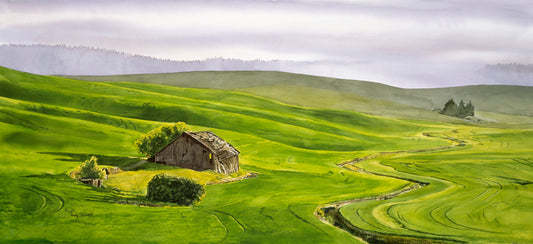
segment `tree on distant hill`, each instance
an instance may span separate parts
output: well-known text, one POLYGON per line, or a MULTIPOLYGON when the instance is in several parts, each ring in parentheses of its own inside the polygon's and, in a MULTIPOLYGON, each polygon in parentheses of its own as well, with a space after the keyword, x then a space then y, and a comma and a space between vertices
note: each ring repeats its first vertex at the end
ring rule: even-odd
POLYGON ((454 116, 456 115, 458 111, 458 107, 456 103, 455 103, 453 99, 450 99, 446 104, 445 102, 444 108, 439 112, 442 114, 450 116, 454 116))
POLYGON ((472 103, 470 100, 466 106, 465 110, 465 114, 466 116, 464 117, 469 116, 474 116, 475 114, 475 108, 472 103))
POLYGON ((153 156, 164 147, 179 136, 185 131, 191 131, 190 127, 183 122, 177 122, 177 123, 165 125, 159 127, 151 131, 137 139, 135 143, 139 151, 140 152, 146 155, 149 159, 153 159, 153 156))
POLYGON ((438 110, 441 114, 460 118, 464 118, 470 116, 474 116, 475 107, 474 106, 470 101, 465 105, 464 101, 462 99, 459 104, 458 106, 453 99, 449 99, 445 104, 443 109, 438 110))

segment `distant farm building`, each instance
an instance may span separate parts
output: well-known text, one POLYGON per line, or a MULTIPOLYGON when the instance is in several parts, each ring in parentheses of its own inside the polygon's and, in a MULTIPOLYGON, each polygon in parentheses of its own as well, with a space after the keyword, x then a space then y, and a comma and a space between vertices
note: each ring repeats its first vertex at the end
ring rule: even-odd
POLYGON ((211 169, 219 173, 229 174, 239 171, 239 158, 238 160, 239 151, 230 144, 219 137, 212 132, 208 131, 201 132, 184 132, 177 138, 159 152, 155 154, 155 162, 157 163, 187 168, 199 171, 211 169))

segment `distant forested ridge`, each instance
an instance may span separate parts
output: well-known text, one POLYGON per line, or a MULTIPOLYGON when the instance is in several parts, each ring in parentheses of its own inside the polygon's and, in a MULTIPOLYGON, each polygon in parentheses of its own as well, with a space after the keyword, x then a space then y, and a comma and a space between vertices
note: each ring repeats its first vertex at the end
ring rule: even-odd
POLYGON ((499 64, 486 65, 486 68, 492 70, 503 71, 508 72, 529 73, 533 73, 533 64, 510 63, 509 63, 497 63, 499 64))
POLYGON ((482 72, 483 76, 491 80, 496 81, 505 81, 510 84, 514 84, 521 83, 530 84, 533 77, 533 64, 511 63, 500 63, 496 64, 486 65, 482 72))
POLYGON ((130 54, 113 50, 99 48, 79 46, 53 45, 18 45, 10 44, 8 45, 0 45, 0 66, 2 66, 21 71, 44 75, 102 75, 159 73, 201 71, 240 70, 279 70, 284 66, 289 64, 295 66, 299 62, 276 60, 251 60, 229 59, 217 57, 200 60, 179 61, 140 55, 130 54))

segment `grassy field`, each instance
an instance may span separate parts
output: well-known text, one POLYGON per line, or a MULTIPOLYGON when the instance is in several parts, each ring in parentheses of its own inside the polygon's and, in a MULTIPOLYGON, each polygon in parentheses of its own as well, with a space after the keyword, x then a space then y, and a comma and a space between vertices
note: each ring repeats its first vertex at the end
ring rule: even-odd
POLYGON ((380 233, 391 233, 398 235, 448 239, 460 241, 486 243, 492 242, 501 243, 530 243, 533 239, 533 230, 530 220, 533 216, 531 209, 533 198, 533 164, 530 139, 533 134, 533 130, 504 130, 463 128, 455 133, 446 134, 468 142, 466 147, 459 149, 419 153, 400 153, 361 162, 356 165, 370 172, 384 174, 429 183, 423 188, 386 201, 366 201, 349 205, 341 209, 341 213, 352 223, 362 229, 380 233))
MULTIPOLYGON (((343 207, 340 211, 349 221, 360 228, 378 233, 436 238, 446 235, 452 240, 479 242, 533 242, 529 219, 512 217, 532 215, 527 207, 532 203, 530 186, 532 153, 528 139, 532 135, 526 124, 509 125, 512 129, 473 127, 453 119, 409 120, 365 114, 341 107, 310 108, 317 99, 301 100, 298 106, 238 91, 184 88, 145 83, 111 82, 90 82, 34 75, 0 68, 0 221, 0 242, 144 243, 149 242, 173 243, 270 242, 293 243, 359 243, 364 241, 333 226, 325 224, 313 215, 317 207, 332 202, 380 195, 413 186, 413 180, 428 182, 427 186, 386 201, 365 201, 343 207), (234 145, 241 153, 241 175, 247 172, 258 172, 257 177, 231 183, 207 185, 206 197, 196 206, 182 207, 169 204, 157 207, 141 205, 149 177, 162 172, 195 178, 203 183, 215 183, 230 177, 209 172, 198 172, 148 163, 142 160, 136 151, 133 142, 141 134, 164 123, 184 121, 196 130, 211 130, 234 145), (112 176, 105 182, 106 188, 99 189, 84 185, 68 177, 68 172, 93 155, 97 155, 100 164, 119 167, 125 171, 112 176), (439 151, 392 153, 361 162, 356 165, 367 172, 356 172, 335 164, 374 153, 446 147, 455 143, 442 137, 454 137, 469 142, 464 146, 439 151)), ((391 106, 419 111, 414 108, 396 104, 378 104, 372 99, 363 106, 391 106)), ((502 115, 507 121, 513 121, 514 116, 502 115)), ((301 91, 312 96, 317 91, 301 91)))
MULTIPOLYGON (((196 88, 239 89, 257 95, 269 97, 277 100, 302 101, 298 97, 302 95, 313 96, 317 92, 306 93, 310 90, 320 90, 320 97, 327 96, 326 104, 334 102, 336 106, 348 107, 360 112, 373 111, 385 116, 391 111, 389 106, 396 107, 402 105, 402 109, 390 115, 417 116, 412 111, 414 106, 422 116, 428 116, 421 111, 444 107, 444 103, 452 97, 456 100, 471 100, 478 110, 508 114, 533 116, 533 110, 526 105, 533 103, 533 87, 484 85, 431 89, 404 89, 367 81, 338 79, 323 77, 281 72, 259 71, 214 71, 212 72, 190 72, 158 74, 100 76, 75 76, 71 78, 92 81, 123 81, 143 83, 152 83, 172 86, 196 88), (290 91, 303 91, 296 94, 285 95, 290 91), (330 96, 332 91, 338 97, 330 96), (355 102, 355 104, 349 102, 345 104, 346 100, 355 102), (287 86, 293 87, 289 91, 287 86)), ((308 97, 310 100, 321 101, 315 97, 308 97)), ((319 103, 320 107, 325 105, 319 103)))

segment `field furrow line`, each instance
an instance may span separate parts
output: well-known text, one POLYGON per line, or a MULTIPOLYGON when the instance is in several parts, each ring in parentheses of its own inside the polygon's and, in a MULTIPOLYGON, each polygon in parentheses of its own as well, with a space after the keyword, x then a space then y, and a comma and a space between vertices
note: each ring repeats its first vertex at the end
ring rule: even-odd
POLYGON ((478 231, 492 233, 501 233, 499 232, 491 231, 478 228, 476 228, 460 224, 453 220, 449 215, 449 212, 454 208, 449 208, 444 214, 444 215, 448 220, 456 225, 464 227, 466 229, 478 231))
POLYGON ((231 221, 237 225, 240 230, 241 234, 240 233, 239 239, 242 239, 245 235, 247 231, 244 225, 236 218, 231 214, 229 213, 218 210, 212 210, 212 212, 214 212, 219 213, 224 215, 231 221))
POLYGON ((323 233, 327 235, 327 233, 323 230, 317 226, 300 216, 293 211, 291 207, 292 205, 293 204, 289 204, 287 207, 288 211, 294 216, 298 219, 307 224, 318 230, 323 233))

